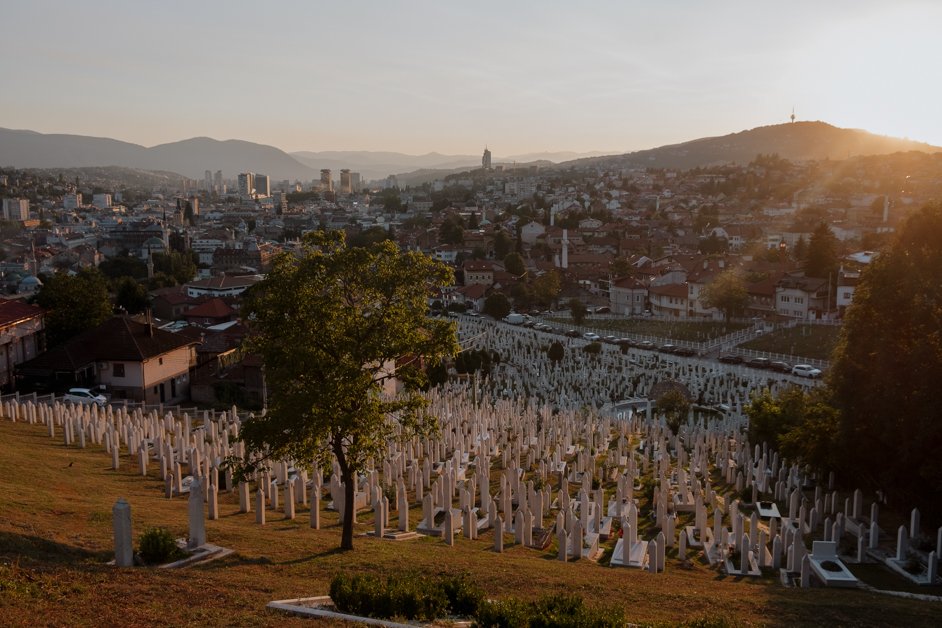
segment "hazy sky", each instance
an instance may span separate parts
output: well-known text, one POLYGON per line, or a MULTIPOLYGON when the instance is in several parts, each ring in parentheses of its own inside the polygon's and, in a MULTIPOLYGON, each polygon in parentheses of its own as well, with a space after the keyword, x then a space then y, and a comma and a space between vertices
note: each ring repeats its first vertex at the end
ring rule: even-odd
POLYGON ((104 136, 150 145, 198 136, 256 141, 289 150, 380 150, 477 154, 488 144, 496 156, 548 150, 624 152, 786 121, 794 105, 797 117, 942 145, 942 83, 940 79, 942 0, 693 1, 671 0, 593 2, 517 1, 265 1, 242 2, 91 0, 61 2, 23 1, 7 3, 2 12, 0 127, 104 136))

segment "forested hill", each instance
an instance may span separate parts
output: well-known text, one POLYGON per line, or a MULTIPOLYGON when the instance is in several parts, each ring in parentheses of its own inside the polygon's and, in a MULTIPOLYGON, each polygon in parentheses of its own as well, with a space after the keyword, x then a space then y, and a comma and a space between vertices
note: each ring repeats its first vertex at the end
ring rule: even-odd
POLYGON ((878 135, 857 129, 847 129, 816 121, 790 123, 766 126, 718 137, 710 137, 619 155, 583 159, 561 163, 561 167, 590 165, 595 164, 614 168, 643 167, 685 169, 730 163, 748 164, 759 154, 775 154, 792 161, 821 160, 825 159, 840 160, 861 155, 880 155, 905 151, 941 152, 942 148, 920 142, 878 135))

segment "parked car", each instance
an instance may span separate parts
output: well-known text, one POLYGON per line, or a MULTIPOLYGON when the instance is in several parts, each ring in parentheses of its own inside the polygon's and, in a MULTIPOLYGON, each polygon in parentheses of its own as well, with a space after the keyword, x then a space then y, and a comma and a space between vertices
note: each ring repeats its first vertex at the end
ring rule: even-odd
POLYGON ((693 348, 687 347, 680 346, 680 347, 675 348, 674 353, 675 355, 687 357, 692 357, 697 355, 697 353, 693 348))
POLYGON ((792 366, 786 362, 780 361, 772 361, 769 366, 769 369, 784 373, 790 373, 792 370, 792 366))
POLYGON ((601 307, 597 307, 594 311, 595 314, 607 314, 611 313, 611 311, 610 307, 606 306, 599 306, 601 307))
POLYGON ((633 346, 633 342, 628 338, 617 338, 614 343, 623 347, 629 347, 633 346))
POLYGON ((771 361, 767 358, 758 357, 750 359, 745 363, 749 366, 755 368, 765 369, 769 368, 771 361))
POLYGON ((743 363, 743 357, 739 355, 735 354, 723 354, 718 357, 718 361, 722 363, 731 364, 739 364, 743 363))
POLYGON ((587 332, 583 334, 583 338, 590 341, 596 341, 600 340, 600 337, 596 334, 592 332, 587 332))
POLYGON ((607 335, 602 339, 606 342, 611 344, 615 344, 617 340, 617 338, 613 335, 607 335))
POLYGON ((638 348, 649 350, 653 350, 655 347, 654 343, 650 341, 644 340, 646 341, 641 341, 637 344, 638 348))
POLYGON ((63 398, 63 402, 85 405, 95 404, 101 407, 105 406, 108 402, 107 397, 97 388, 85 388, 77 387, 69 389, 63 398))
POLYGON ((667 343, 668 344, 661 345, 657 350, 664 353, 673 353, 677 350, 677 346, 673 344, 667 343))
POLYGON ((821 370, 810 365, 804 364, 798 364, 791 369, 791 373, 797 376, 815 379, 820 378, 822 374, 821 370))
POLYGON ((580 333, 577 330, 571 329, 567 331, 566 331, 565 335, 569 337, 576 338, 580 337, 580 333))

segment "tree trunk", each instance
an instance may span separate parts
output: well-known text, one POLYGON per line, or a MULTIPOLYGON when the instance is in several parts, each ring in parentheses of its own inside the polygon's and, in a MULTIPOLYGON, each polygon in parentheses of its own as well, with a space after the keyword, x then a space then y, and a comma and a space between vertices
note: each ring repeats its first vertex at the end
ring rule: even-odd
POLYGON ((356 474, 351 471, 346 465, 341 465, 341 480, 344 484, 344 509, 343 514, 341 548, 343 550, 353 550, 353 526, 355 518, 355 488, 356 474))

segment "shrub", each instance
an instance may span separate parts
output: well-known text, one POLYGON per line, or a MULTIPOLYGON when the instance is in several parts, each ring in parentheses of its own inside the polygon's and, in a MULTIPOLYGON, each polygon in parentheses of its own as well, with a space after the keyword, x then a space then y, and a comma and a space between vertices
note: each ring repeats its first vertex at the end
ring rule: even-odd
POLYGON ((501 601, 487 601, 482 604, 476 618, 476 626, 499 628, 509 627, 518 628, 583 628, 614 628, 624 626, 626 622, 623 612, 618 608, 595 609, 586 606, 582 598, 575 596, 545 596, 534 602, 526 603, 512 598, 501 601))
POLYGON ((485 601, 479 606, 474 625, 481 628, 528 628, 531 610, 530 605, 513 598, 505 600, 485 601))
POLYGON ((182 552, 178 546, 172 534, 164 528, 155 527, 147 529, 139 538, 139 552, 141 557, 146 564, 162 564, 170 561, 180 556, 182 552))
POLYGON ((330 596, 338 610, 356 615, 380 618, 400 618, 430 621, 452 615, 473 616, 483 598, 483 593, 465 577, 458 577, 434 580, 410 572, 393 577, 388 577, 385 582, 374 576, 368 575, 346 576, 342 574, 334 577, 330 586, 330 596))

